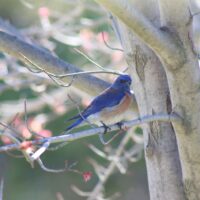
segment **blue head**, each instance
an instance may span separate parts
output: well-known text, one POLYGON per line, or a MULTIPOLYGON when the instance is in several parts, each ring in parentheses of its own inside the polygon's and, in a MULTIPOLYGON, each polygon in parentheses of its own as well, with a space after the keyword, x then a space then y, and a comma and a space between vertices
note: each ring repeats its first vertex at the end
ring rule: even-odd
POLYGON ((115 81, 112 85, 111 87, 115 89, 116 89, 126 92, 130 92, 130 86, 132 82, 132 80, 130 76, 128 75, 120 75, 115 81))

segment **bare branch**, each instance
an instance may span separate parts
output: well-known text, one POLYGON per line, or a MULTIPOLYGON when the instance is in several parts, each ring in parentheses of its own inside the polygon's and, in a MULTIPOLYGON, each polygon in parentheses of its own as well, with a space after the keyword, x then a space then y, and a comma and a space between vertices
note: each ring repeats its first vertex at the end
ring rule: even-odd
POLYGON ((75 75, 73 76, 72 77, 71 81, 70 82, 66 84, 60 80, 58 81, 57 79, 50 75, 48 75, 51 80, 59 86, 66 87, 68 87, 72 86, 72 82, 73 83, 75 79, 75 75))
POLYGON ((71 188, 74 192, 80 196, 85 197, 86 197, 90 196, 90 192, 85 192, 80 190, 80 189, 73 185, 72 187, 71 185, 71 188))
MULTIPOLYGON (((104 133, 105 130, 103 126, 102 127, 94 128, 88 130, 77 132, 76 133, 63 135, 46 138, 41 139, 32 141, 32 145, 44 144, 45 142, 49 142, 50 144, 64 142, 71 142, 82 138, 91 136, 99 134, 104 133)), ((122 128, 128 128, 133 126, 137 126, 142 124, 147 123, 154 121, 174 122, 175 123, 182 123, 182 119, 176 114, 173 113, 169 115, 167 114, 148 115, 134 120, 123 122, 122 128)), ((11 144, 9 145, 8 145, 0 147, 0 152, 15 150, 17 149, 20 150, 20 145, 18 144, 11 144)), ((111 131, 115 131, 119 129, 118 125, 113 125, 109 127, 110 132, 111 131)))
POLYGON ((106 156, 105 152, 102 151, 96 147, 92 144, 89 144, 88 147, 97 155, 105 159, 107 159, 107 154, 106 156))
POLYGON ((36 152, 35 151, 33 155, 31 155, 31 158, 33 161, 38 159, 48 148, 50 144, 48 141, 46 142, 41 146, 43 147, 40 147, 36 152))
POLYGON ((119 51, 124 52, 123 49, 112 47, 109 45, 105 39, 104 32, 101 32, 102 38, 104 42, 105 45, 110 49, 115 51, 119 51))
POLYGON ((56 195, 56 199, 59 200, 65 200, 63 196, 60 192, 57 192, 56 195))
MULTIPOLYGON (((102 193, 103 189, 103 186, 104 184, 107 180, 114 170, 116 166, 116 162, 114 161, 112 161, 107 167, 105 171, 104 170, 104 174, 101 178, 101 181, 99 182, 98 183, 90 194, 89 198, 86 200, 95 200, 95 196, 97 196, 97 195, 102 193)), ((132 133, 131 129, 124 137, 117 149, 115 153, 115 157, 121 157, 119 156, 123 153, 125 146, 130 139, 132 134, 132 133)))
POLYGON ((103 145, 106 145, 113 141, 121 132, 120 130, 117 134, 116 134, 111 138, 107 141, 104 140, 104 133, 100 133, 99 136, 99 138, 100 140, 103 145))
POLYGON ((76 48, 74 48, 76 52, 77 52, 83 56, 89 61, 95 65, 99 68, 103 70, 105 72, 116 74, 117 73, 119 75, 122 73, 118 72, 117 72, 113 70, 109 70, 103 67, 93 60, 87 55, 80 50, 76 48))
MULTIPOLYGON (((18 146, 18 149, 22 148, 20 147, 21 145, 21 140, 20 142, 17 138, 7 131, 5 133, 4 131, 2 135, 4 135, 10 138, 13 143, 18 146)), ((33 167, 33 163, 31 158, 29 154, 30 153, 25 150, 22 150, 22 152, 27 161, 31 164, 32 168, 33 167)), ((15 133, 16 132, 15 129, 1 122, 0 121, 0 125, 10 130, 15 133)))
POLYGON ((1 135, 4 135, 10 138, 12 142, 19 144, 20 144, 20 141, 18 139, 20 136, 20 134, 12 127, 2 122, 0 122, 0 126, 4 127, 5 128, 3 132, 2 131, 1 135), (11 132, 12 130, 12 135, 10 132, 6 132, 6 131, 8 128, 11 132), (16 137, 13 135, 14 134, 16 134, 16 137))
MULTIPOLYGON (((52 55, 47 51, 33 45, 27 43, 21 40, 16 37, 0 31, 0 50, 13 56, 25 63, 27 63, 27 58, 33 62, 36 66, 40 66, 40 68, 52 75, 58 75, 62 74, 66 75, 67 74, 76 75, 76 73, 85 73, 80 70, 80 69, 73 65, 69 63, 67 63, 60 59, 52 55)), ((96 95, 97 94, 108 87, 109 85, 108 83, 95 77, 91 76, 87 74, 83 74, 80 76, 77 75, 77 79, 72 85, 92 95, 96 95)), ((67 83, 71 81, 71 76, 69 77, 63 77, 62 81, 67 83)))
MULTIPOLYGON (((25 42, 21 40, 16 37, 0 31, 0 50, 13 56, 17 58, 26 64, 28 64, 31 69, 35 71, 36 67, 33 67, 32 62, 35 66, 39 66, 41 70, 45 72, 49 75, 57 77, 62 78, 62 84, 72 83, 71 80, 72 76, 76 76, 76 81, 73 81, 73 86, 91 95, 96 95, 98 94, 110 86, 110 84, 96 77, 89 75, 88 72, 84 72, 79 69, 75 66, 69 63, 67 63, 60 59, 50 54, 49 52, 31 44, 25 42)), ((133 95, 133 110, 138 113, 136 100, 133 95)), ((89 72, 90 73, 105 73, 101 71, 89 72)))
MULTIPOLYGON (((80 55, 84 55, 85 58, 86 56, 88 60, 103 70, 91 71, 83 71, 71 73, 63 74, 59 74, 51 73, 45 70, 41 67, 34 63, 24 55, 20 52, 18 53, 27 61, 26 63, 30 64, 38 69, 40 70, 35 72, 38 73, 42 72, 46 73, 49 76, 57 78, 61 78, 73 76, 73 77, 75 76, 87 74, 93 74, 106 73, 118 75, 122 74, 122 73, 114 71, 115 70, 108 70, 102 67, 98 64, 93 61, 89 57, 84 54, 80 50, 76 49, 74 49, 78 52, 82 54, 80 55)), ((32 72, 34 72, 33 70, 32 72)))
POLYGON ((40 166, 44 171, 52 173, 59 173, 67 171, 67 168, 59 169, 52 169, 48 168, 45 166, 40 158, 37 158, 37 161, 40 166))

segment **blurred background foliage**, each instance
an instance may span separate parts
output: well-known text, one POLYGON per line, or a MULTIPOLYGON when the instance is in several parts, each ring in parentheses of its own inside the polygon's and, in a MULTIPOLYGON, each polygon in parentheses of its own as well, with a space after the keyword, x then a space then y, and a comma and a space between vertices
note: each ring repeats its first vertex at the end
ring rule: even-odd
MULTIPOLYGON (((92 69, 96 67, 85 58, 74 50, 75 47, 80 49, 98 63, 107 68, 117 69, 122 71, 126 69, 126 65, 123 59, 123 53, 120 51, 112 50, 106 46, 105 42, 109 43, 111 47, 121 48, 110 25, 107 14, 96 4, 92 1, 62 0, 0 0, 0 15, 3 21, 7 21, 16 27, 13 34, 17 34, 22 35, 25 39, 42 46, 66 61, 74 64, 85 70, 92 69)), ((34 74, 29 72, 22 63, 18 62, 9 56, 1 54, 0 61, 0 120, 8 123, 14 120, 13 125, 27 140, 31 137, 23 121, 23 100, 27 98, 28 116, 29 117, 28 124, 32 130, 45 136, 58 135, 67 127, 66 119, 75 114, 77 110, 73 102, 70 101, 67 95, 68 93, 83 107, 87 106, 92 97, 72 87, 68 88, 59 87, 43 74, 34 74), (20 113, 15 119, 14 115, 20 113)), ((71 200, 86 199, 83 197, 79 197, 72 189, 72 184, 84 191, 92 191, 99 180, 90 161, 91 159, 106 167, 109 163, 98 156, 88 148, 88 144, 92 144, 99 149, 107 151, 116 148, 124 136, 121 134, 107 146, 103 146, 97 137, 93 137, 76 141, 65 146, 57 151, 49 151, 42 156, 43 162, 50 168, 62 168, 66 161, 70 163, 77 162, 75 168, 82 172, 88 171, 92 172, 92 178, 86 183, 80 174, 69 172, 54 174, 45 172, 36 165, 34 169, 31 168, 24 158, 20 159, 4 154, 0 155, 1 172, 4 174, 5 185, 4 186, 4 200, 23 200, 27 199, 32 200, 58 200, 67 199, 71 200)), ((117 168, 109 178, 105 185, 105 196, 108 197, 117 194, 115 199, 122 199, 143 200, 148 199, 148 195, 147 182, 144 159, 142 155, 142 159, 134 163, 128 163, 127 174, 121 174, 117 168)), ((105 74, 98 76, 111 82, 115 77, 112 75, 105 74)), ((9 139, 4 137, 1 143, 2 145, 10 142, 9 139)), ((19 155, 19 151, 14 153, 19 155)))

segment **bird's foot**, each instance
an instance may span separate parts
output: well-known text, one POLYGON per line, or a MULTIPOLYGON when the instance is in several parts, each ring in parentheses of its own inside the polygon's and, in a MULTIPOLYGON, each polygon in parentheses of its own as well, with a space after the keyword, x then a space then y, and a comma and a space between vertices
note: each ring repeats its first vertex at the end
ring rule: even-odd
POLYGON ((115 124, 120 128, 118 129, 122 130, 123 122, 119 122, 115 124))
POLYGON ((109 131, 107 130, 111 130, 112 129, 108 126, 102 121, 101 122, 104 128, 104 133, 102 134, 105 134, 109 131))
POLYGON ((129 128, 123 125, 125 124, 123 122, 119 122, 115 124, 119 127, 120 130, 127 131, 129 128))

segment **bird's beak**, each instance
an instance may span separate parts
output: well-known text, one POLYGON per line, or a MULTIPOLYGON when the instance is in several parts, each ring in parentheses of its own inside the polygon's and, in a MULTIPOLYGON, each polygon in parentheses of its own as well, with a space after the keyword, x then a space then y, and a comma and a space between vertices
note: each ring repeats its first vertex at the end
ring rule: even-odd
POLYGON ((129 88, 131 84, 131 82, 126 82, 126 84, 129 88))

